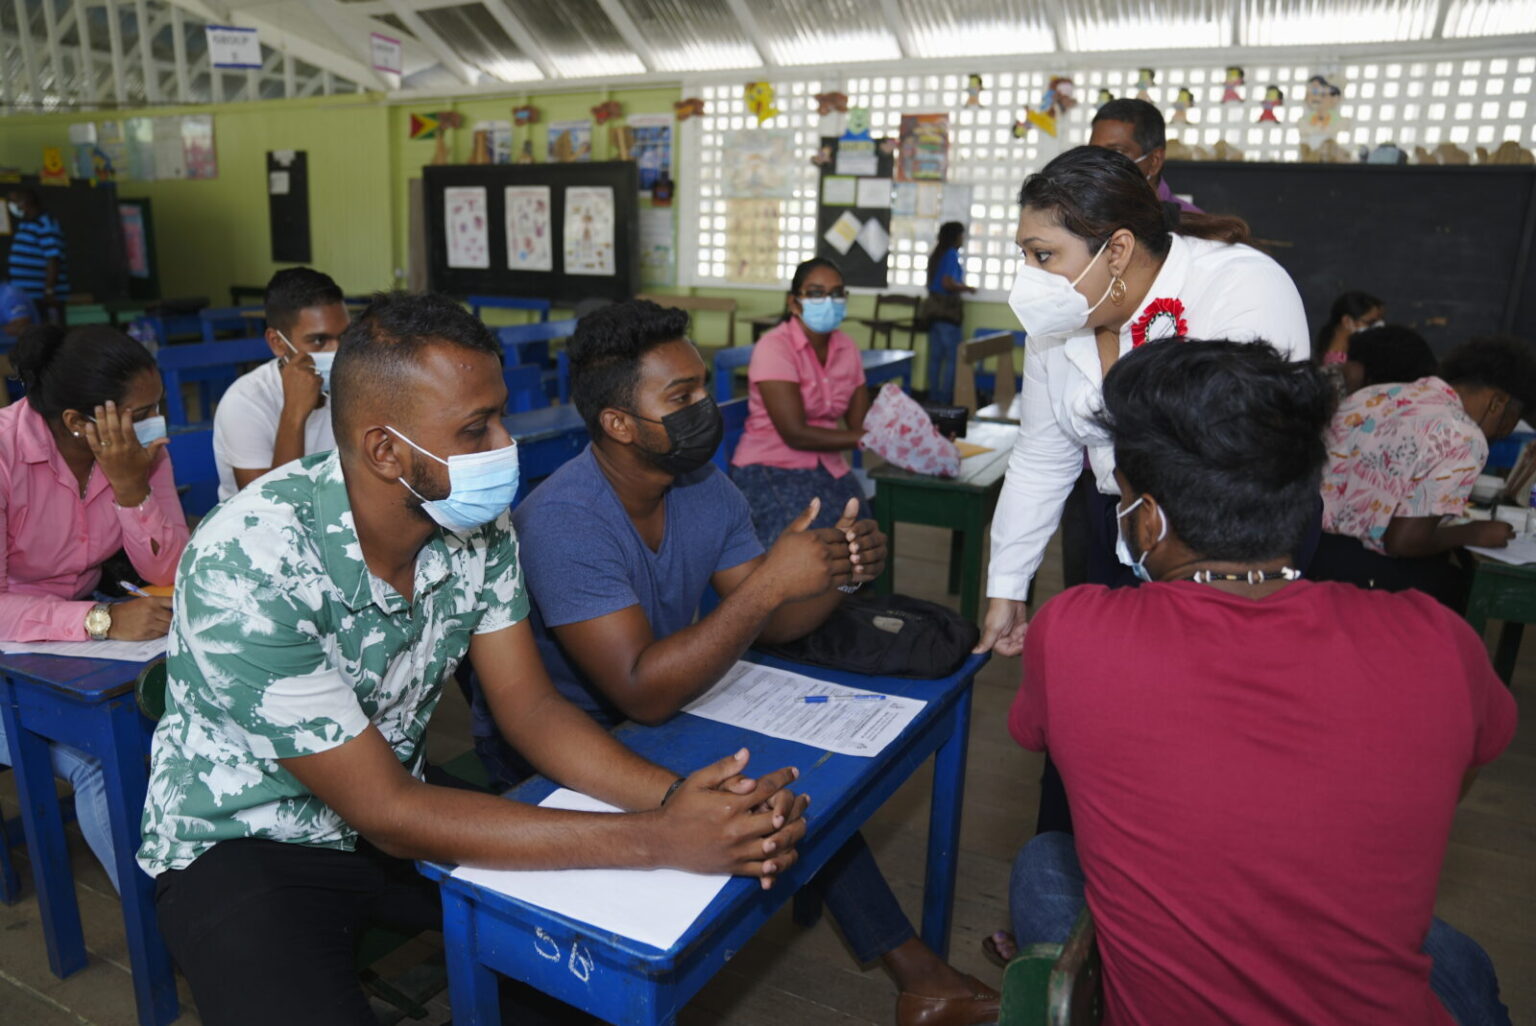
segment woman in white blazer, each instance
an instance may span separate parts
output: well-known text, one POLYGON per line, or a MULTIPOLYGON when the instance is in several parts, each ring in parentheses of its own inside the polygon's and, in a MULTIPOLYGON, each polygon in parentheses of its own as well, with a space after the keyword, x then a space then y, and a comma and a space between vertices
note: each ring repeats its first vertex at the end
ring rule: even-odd
POLYGON ((1294 359, 1306 359, 1310 343, 1302 303, 1290 276, 1273 260, 1250 246, 1247 225, 1239 219, 1181 212, 1162 203, 1132 160, 1108 150, 1084 145, 1063 153, 1024 181, 1016 240, 1022 260, 1009 303, 1028 335, 1020 408, 1021 426, 992 525, 992 548, 987 591, 990 600, 978 649, 1014 656, 1022 651, 1029 587, 1087 454, 1101 495, 1116 496, 1112 445, 1092 417, 1102 401, 1102 377, 1118 358, 1141 345, 1178 337, 1266 340, 1294 359))

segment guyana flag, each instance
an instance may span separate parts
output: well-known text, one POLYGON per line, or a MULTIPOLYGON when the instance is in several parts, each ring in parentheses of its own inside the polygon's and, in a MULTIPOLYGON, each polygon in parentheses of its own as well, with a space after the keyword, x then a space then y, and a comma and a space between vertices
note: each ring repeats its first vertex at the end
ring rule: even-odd
POLYGON ((410 129, 409 138, 413 140, 437 138, 442 129, 439 113, 423 114, 411 113, 410 118, 410 129))

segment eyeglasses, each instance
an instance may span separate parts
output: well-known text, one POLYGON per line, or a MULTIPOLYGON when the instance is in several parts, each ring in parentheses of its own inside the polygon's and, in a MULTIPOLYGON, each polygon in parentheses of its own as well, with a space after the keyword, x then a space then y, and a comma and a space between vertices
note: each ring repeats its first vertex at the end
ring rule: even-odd
POLYGON ((818 289, 810 289, 797 294, 799 298, 806 299, 821 299, 825 298, 840 299, 846 299, 848 296, 846 289, 840 288, 829 291, 818 289))

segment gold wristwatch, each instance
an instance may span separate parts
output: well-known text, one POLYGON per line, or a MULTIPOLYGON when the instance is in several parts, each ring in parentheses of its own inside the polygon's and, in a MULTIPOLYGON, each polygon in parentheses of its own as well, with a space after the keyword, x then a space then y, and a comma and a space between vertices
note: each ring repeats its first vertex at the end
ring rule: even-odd
POLYGON ((92 640, 106 640, 112 625, 112 620, 109 606, 104 603, 97 603, 87 612, 84 622, 85 630, 92 640))

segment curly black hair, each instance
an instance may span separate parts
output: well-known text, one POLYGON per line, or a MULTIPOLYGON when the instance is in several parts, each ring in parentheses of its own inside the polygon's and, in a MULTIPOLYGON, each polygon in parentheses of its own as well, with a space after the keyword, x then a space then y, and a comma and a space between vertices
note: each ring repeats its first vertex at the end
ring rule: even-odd
POLYGON ((568 344, 572 400, 593 438, 601 437, 600 416, 605 408, 632 409, 642 356, 657 346, 687 337, 689 322, 685 311, 642 300, 631 300, 606 306, 583 317, 568 344))
POLYGON ((1472 338, 1458 346, 1445 356, 1440 365, 1439 376, 1451 385, 1467 385, 1505 391, 1520 403, 1526 411, 1536 410, 1536 356, 1529 342, 1511 335, 1494 334, 1472 338))

